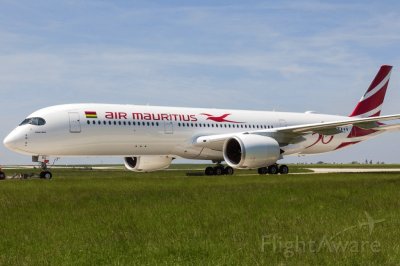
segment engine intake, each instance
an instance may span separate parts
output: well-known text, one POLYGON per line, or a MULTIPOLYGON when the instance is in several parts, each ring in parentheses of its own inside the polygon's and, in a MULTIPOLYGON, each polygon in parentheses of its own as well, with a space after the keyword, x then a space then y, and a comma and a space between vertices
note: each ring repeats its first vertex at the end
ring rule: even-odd
POLYGON ((168 156, 161 156, 147 155, 145 156, 129 157, 125 157, 124 159, 124 163, 126 168, 131 171, 140 172, 148 172, 160 170, 164 169, 169 167, 173 158, 168 156))
POLYGON ((228 165, 234 168, 258 168, 268 166, 274 164, 280 157, 280 147, 277 141, 273 138, 259 135, 251 134, 242 134, 230 138, 225 141, 223 149, 223 153, 224 159, 228 165))

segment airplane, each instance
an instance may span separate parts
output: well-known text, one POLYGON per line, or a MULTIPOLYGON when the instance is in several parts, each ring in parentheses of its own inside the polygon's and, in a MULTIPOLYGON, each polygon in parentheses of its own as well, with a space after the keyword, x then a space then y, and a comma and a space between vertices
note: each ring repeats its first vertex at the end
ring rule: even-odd
POLYGON ((390 77, 392 66, 382 65, 369 87, 349 116, 330 115, 311 112, 300 113, 288 112, 236 110, 128 105, 84 103, 51 106, 34 112, 25 119, 4 139, 3 144, 10 150, 32 156, 32 161, 40 163, 42 168, 41 178, 51 178, 52 174, 47 167, 49 156, 116 156, 123 157, 125 166, 129 171, 148 172, 168 168, 175 158, 202 160, 210 160, 216 165, 205 168, 205 175, 232 175, 235 169, 258 169, 258 174, 286 174, 290 171, 287 165, 279 165, 278 161, 289 155, 315 154, 334 151, 356 144, 386 132, 400 129, 400 124, 392 121, 400 118, 400 114, 381 116, 381 112, 390 77), (224 161, 228 164, 225 167, 220 163, 224 161), (386 121, 393 122, 385 125, 386 121))

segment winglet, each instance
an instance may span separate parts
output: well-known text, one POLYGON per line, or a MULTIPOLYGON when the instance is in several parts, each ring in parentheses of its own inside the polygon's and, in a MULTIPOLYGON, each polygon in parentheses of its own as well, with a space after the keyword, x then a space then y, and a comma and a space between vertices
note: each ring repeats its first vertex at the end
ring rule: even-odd
POLYGON ((382 65, 368 89, 359 102, 349 117, 372 117, 380 115, 387 88, 389 83, 390 75, 393 66, 386 65, 382 65))

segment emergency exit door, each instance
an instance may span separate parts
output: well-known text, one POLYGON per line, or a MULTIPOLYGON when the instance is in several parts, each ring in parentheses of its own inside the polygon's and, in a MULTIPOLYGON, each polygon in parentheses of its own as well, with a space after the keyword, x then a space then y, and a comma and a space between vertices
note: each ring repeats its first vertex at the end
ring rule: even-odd
POLYGON ((173 122, 169 121, 168 121, 164 123, 164 133, 167 134, 173 134, 173 122))

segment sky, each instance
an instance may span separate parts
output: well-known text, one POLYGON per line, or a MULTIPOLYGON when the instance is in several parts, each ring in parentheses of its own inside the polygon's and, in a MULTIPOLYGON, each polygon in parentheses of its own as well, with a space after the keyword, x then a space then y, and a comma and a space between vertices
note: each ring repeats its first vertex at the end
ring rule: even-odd
MULTIPOLYGON (((52 105, 68 103, 89 102, 239 109, 303 112, 311 110, 320 113, 348 115, 362 96, 381 65, 389 64, 394 66, 382 114, 400 114, 400 36, 400 1, 178 1, 128 1, 64 0, 56 1, 0 0, 0 117, 1 121, 0 136, 1 140, 26 117, 35 110, 52 105)), ((381 135, 377 138, 334 153, 305 157, 288 157, 284 162, 345 162, 370 160, 399 163, 400 132, 381 135)), ((0 164, 29 164, 32 158, 9 151, 0 143, 0 164)), ((122 158, 61 158, 60 163, 86 162, 91 163, 122 162, 122 158)))

